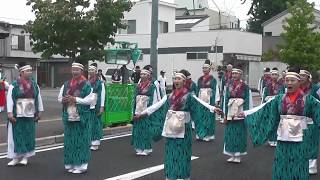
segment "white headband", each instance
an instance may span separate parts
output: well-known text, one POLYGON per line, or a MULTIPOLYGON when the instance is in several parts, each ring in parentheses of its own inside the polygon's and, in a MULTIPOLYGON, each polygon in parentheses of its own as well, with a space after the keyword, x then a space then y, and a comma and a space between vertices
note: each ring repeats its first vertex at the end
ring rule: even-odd
POLYGON ((204 68, 210 68, 212 66, 208 64, 204 64, 203 67, 204 68))
POLYGON ((290 77, 300 80, 300 75, 298 73, 294 72, 287 72, 285 77, 288 78, 286 77, 290 77))
POLYGON ((279 71, 277 70, 271 70, 271 74, 279 74, 279 71))
POLYGON ((79 68, 83 70, 84 68, 84 66, 82 64, 78 63, 72 63, 72 67, 74 67, 79 68))
POLYGON ((240 69, 234 68, 233 67, 232 72, 237 73, 243 74, 242 73, 244 72, 240 69))
POLYGON ((306 70, 300 70, 300 74, 299 72, 300 75, 305 75, 309 76, 310 80, 312 77, 312 76, 310 72, 306 70))
POLYGON ((24 66, 23 66, 20 68, 19 69, 20 72, 28 70, 32 70, 32 67, 30 65, 26 65, 24 66))
POLYGON ((175 77, 179 77, 185 80, 186 80, 186 76, 182 73, 175 73, 175 77))
POLYGON ((151 75, 151 72, 149 70, 143 69, 141 70, 141 74, 146 74, 151 75))
POLYGON ((96 66, 92 66, 90 65, 88 69, 90 72, 90 70, 95 71, 97 70, 97 67, 96 66))

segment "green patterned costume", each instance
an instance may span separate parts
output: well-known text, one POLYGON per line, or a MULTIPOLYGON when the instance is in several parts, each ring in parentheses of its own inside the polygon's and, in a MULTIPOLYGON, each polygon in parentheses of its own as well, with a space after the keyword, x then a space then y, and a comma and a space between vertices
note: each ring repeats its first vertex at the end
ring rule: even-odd
MULTIPOLYGON (((152 141, 150 133, 149 134, 150 122, 151 121, 150 117, 146 117, 137 121, 133 121, 132 137, 131 142, 137 152, 141 150, 141 151, 146 150, 151 150, 152 146, 151 141, 152 141)), ((147 107, 151 106, 154 102, 154 98, 156 97, 156 86, 152 83, 149 87, 147 91, 144 95, 148 97, 149 97, 147 107)), ((136 97, 139 95, 141 95, 137 86, 135 96, 136 97)), ((134 113, 136 110, 136 98, 134 101, 134 113)), ((156 99, 155 102, 157 101, 156 99)))
MULTIPOLYGON (((284 85, 279 84, 278 83, 279 87, 275 88, 276 93, 274 94, 272 94, 272 92, 271 85, 266 86, 263 90, 262 102, 264 103, 266 102, 266 98, 269 96, 274 96, 276 95, 285 93, 285 89, 284 85)), ((276 128, 270 135, 269 139, 267 139, 271 142, 276 142, 277 140, 277 135, 276 128)))
MULTIPOLYGON (((13 88, 12 91, 12 95, 11 97, 13 101, 13 112, 12 110, 13 115, 16 119, 16 122, 12 124, 11 122, 8 127, 12 127, 10 131, 12 130, 12 136, 14 144, 13 147, 10 147, 11 142, 8 142, 8 157, 11 158, 19 158, 22 156, 30 157, 30 156, 34 155, 35 145, 35 118, 33 117, 17 117, 16 108, 16 103, 19 98, 24 98, 20 89, 19 85, 16 80, 12 84, 13 88), (13 148, 12 150, 10 149, 13 148)), ((38 98, 39 92, 39 88, 36 83, 32 79, 32 86, 34 94, 35 103, 36 111, 36 115, 39 111, 39 103, 38 98)))
MULTIPOLYGON (((295 179, 304 180, 309 180, 308 165, 308 148, 305 142, 305 134, 302 142, 278 141, 275 154, 275 158, 273 166, 272 180, 291 180, 295 179)), ((283 101, 284 94, 277 96, 272 100, 264 104, 259 107, 251 114, 246 117, 246 123, 253 142, 254 146, 263 145, 274 130, 278 128, 280 120, 280 115, 283 114, 283 101)), ((302 115, 313 119, 313 121, 317 127, 320 125, 320 106, 319 101, 309 95, 304 98, 304 105, 302 111, 302 115)))
POLYGON ((91 109, 91 137, 92 145, 99 145, 92 142, 97 141, 98 141, 103 138, 103 123, 101 118, 100 110, 101 106, 101 100, 102 86, 104 86, 104 85, 103 81, 99 80, 97 80, 92 88, 93 89, 93 93, 97 93, 97 101, 94 109, 91 109), (100 115, 96 115, 99 114, 100 114, 100 115))
MULTIPOLYGON (((307 129, 304 132, 304 142, 307 144, 309 155, 308 155, 310 160, 317 159, 319 152, 319 140, 320 134, 319 129, 316 124, 309 124, 307 129)), ((320 85, 313 84, 311 87, 309 92, 306 92, 315 98, 319 100, 320 100, 319 94, 318 92, 320 87, 318 86, 320 85)))
MULTIPOLYGON (((244 155, 248 152, 246 152, 247 148, 247 129, 245 125, 244 120, 228 120, 225 130, 224 135, 224 154, 231 156, 237 156, 244 155)), ((228 105, 230 98, 240 98, 244 99, 243 110, 248 110, 250 106, 250 90, 248 86, 244 83, 242 84, 241 89, 240 89, 236 92, 236 96, 232 96, 231 94, 232 88, 231 90, 232 84, 235 82, 233 82, 226 88, 225 99, 224 97, 225 102, 224 106, 225 108, 224 113, 225 111, 225 117, 228 113, 228 105)))
MULTIPOLYGON (((80 116, 80 121, 68 121, 68 115, 66 106, 64 106, 62 114, 62 120, 64 124, 64 164, 66 165, 79 166, 85 164, 89 162, 91 156, 90 145, 91 141, 90 126, 90 115, 91 117, 90 109, 90 105, 76 104, 77 110, 80 116)), ((89 83, 85 82, 81 90, 79 98, 84 98, 91 93, 91 87, 89 83)), ((63 96, 65 96, 70 83, 66 82, 63 89, 63 96)))
MULTIPOLYGON (((166 137, 165 148, 165 175, 167 179, 186 179, 190 178, 191 164, 192 146, 192 130, 190 122, 185 122, 185 131, 184 138, 172 138, 166 137)), ((150 115, 151 122, 151 126, 150 130, 154 140, 159 140, 162 134, 167 112, 172 109, 172 104, 170 101, 170 97, 166 101, 157 111, 150 115)), ((179 110, 180 111, 190 112, 191 118, 192 120, 199 116, 199 109, 204 108, 193 96, 191 93, 187 93, 183 98, 183 102, 179 110)))
MULTIPOLYGON (((194 121, 196 126, 196 133, 198 138, 204 140, 209 138, 210 139, 214 139, 215 131, 215 114, 209 111, 208 109, 202 108, 203 109, 199 109, 200 113, 194 121)), ((220 91, 217 88, 217 82, 216 80, 212 75, 210 80, 206 82, 203 82, 203 80, 204 76, 203 76, 199 78, 197 86, 197 94, 199 98, 200 90, 203 88, 210 88, 212 91, 210 99, 210 105, 214 106, 216 103, 216 91, 220 91)))

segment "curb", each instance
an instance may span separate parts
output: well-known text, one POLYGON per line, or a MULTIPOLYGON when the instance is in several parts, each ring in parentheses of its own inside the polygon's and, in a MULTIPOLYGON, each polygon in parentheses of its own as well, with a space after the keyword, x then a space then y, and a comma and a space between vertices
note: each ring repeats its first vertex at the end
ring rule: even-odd
MULTIPOLYGON (((63 134, 61 135, 56 135, 54 136, 37 138, 36 141, 36 149, 38 149, 44 146, 53 146, 59 144, 63 144, 64 140, 64 136, 63 134)), ((125 126, 114 127, 110 128, 111 127, 104 128, 103 131, 104 136, 116 135, 121 134, 130 133, 133 125, 129 124, 125 126)), ((0 144, 0 154, 6 153, 7 151, 7 143, 4 143, 0 144)))

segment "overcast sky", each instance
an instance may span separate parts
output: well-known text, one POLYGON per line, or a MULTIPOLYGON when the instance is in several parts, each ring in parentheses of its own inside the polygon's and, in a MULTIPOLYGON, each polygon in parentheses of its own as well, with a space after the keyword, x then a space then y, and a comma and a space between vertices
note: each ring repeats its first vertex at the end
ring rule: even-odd
MULTIPOLYGON (((23 24, 29 20, 33 20, 34 16, 29 6, 26 6, 26 0, 0 0, 1 4, 0 9, 0 21, 4 21, 12 23, 23 24)), ((216 4, 218 5, 221 10, 234 15, 238 17, 241 21, 242 25, 243 26, 248 18, 247 14, 248 10, 249 9, 251 4, 251 0, 247 0, 247 1, 243 6, 240 2, 240 0, 215 0, 216 4)), ((316 4, 316 8, 320 10, 320 0, 307 0, 310 2, 315 2, 316 4)), ((214 3, 209 2, 209 4, 213 9, 217 8, 212 4, 214 3)), ((161 1, 174 2, 174 0, 173 0, 163 0, 161 1)))

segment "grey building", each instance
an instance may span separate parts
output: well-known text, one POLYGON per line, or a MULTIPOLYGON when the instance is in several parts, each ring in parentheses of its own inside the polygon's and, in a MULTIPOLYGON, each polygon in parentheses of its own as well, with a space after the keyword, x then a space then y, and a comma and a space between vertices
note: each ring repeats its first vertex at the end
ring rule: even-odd
POLYGON ((4 71, 7 81, 12 82, 18 76, 18 71, 14 68, 16 64, 23 61, 29 63, 33 67, 34 71, 33 77, 37 80, 38 84, 43 87, 56 87, 61 86, 64 81, 71 75, 68 63, 68 59, 61 56, 55 56, 49 60, 41 59, 41 53, 33 53, 31 44, 30 35, 25 29, 23 25, 12 24, 5 22, 0 22, 0 62, 4 71))

